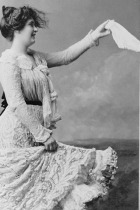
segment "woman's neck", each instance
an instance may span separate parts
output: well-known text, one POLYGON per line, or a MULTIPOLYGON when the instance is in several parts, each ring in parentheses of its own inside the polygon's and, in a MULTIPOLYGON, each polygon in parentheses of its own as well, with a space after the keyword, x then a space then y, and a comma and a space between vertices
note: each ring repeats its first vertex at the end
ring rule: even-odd
POLYGON ((16 53, 20 55, 27 55, 27 51, 28 47, 22 44, 20 44, 22 43, 17 41, 15 42, 14 40, 13 42, 10 49, 16 53))

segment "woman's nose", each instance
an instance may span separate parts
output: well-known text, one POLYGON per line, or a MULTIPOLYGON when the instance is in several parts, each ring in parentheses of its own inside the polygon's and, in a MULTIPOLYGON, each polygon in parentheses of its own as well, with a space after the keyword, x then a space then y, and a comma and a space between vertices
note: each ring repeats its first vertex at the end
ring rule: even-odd
POLYGON ((37 32, 38 32, 38 29, 35 25, 34 27, 34 31, 37 32))

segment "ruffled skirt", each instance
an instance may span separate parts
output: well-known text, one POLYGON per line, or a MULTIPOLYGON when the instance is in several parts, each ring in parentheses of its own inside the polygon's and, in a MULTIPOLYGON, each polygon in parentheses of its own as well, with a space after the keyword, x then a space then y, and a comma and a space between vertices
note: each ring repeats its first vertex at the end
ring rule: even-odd
POLYGON ((15 117, 11 112, 11 114, 5 111, 0 118, 0 208, 3 210, 81 210, 86 209, 86 203, 99 197, 106 196, 108 192, 110 183, 113 179, 116 172, 117 156, 115 151, 110 147, 105 150, 87 149, 66 145, 58 142, 58 149, 55 153, 46 152, 44 146, 32 146, 28 147, 27 142, 30 136, 25 127, 15 117))
POLYGON ((43 146, 20 149, 8 149, 0 150, 0 201, 1 209, 6 210, 54 210, 58 208, 66 210, 83 210, 86 203, 100 196, 106 195, 108 191, 108 183, 112 180, 115 173, 117 158, 116 154, 110 147, 103 151, 92 149, 84 149, 66 145, 60 143, 57 152, 53 153, 49 153, 45 151, 43 146))

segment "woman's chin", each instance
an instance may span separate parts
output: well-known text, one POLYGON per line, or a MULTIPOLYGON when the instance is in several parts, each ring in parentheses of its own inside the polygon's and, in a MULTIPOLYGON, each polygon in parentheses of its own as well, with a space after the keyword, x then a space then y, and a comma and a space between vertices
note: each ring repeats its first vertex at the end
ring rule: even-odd
POLYGON ((31 38, 31 42, 35 43, 33 42, 35 42, 35 37, 33 35, 31 38))
POLYGON ((35 39, 32 39, 30 42, 29 46, 30 44, 30 46, 34 44, 35 43, 35 39))

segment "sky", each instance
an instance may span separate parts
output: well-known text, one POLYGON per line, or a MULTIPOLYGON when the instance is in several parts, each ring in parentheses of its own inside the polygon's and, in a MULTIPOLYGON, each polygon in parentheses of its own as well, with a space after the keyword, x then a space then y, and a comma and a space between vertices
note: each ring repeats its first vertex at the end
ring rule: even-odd
MULTIPOLYGON (((85 53, 78 59, 74 62, 66 66, 57 67, 50 70, 55 88, 59 96, 58 104, 60 112, 62 116, 62 121, 58 122, 56 131, 53 132, 57 140, 66 141, 77 139, 99 138, 130 139, 138 139, 139 131, 139 80, 140 58, 140 54, 129 50, 123 50, 118 48, 113 40, 111 34, 103 39, 101 39, 98 47, 93 47, 85 53)), ((49 27, 44 30, 41 29, 38 33, 35 45, 31 48, 44 52, 51 52, 63 50, 81 39, 92 29, 94 30, 101 23, 108 19, 113 19, 122 25, 131 33, 140 40, 140 0, 70 0, 21 0, 0 0, 0 6, 17 6, 30 5, 46 12, 49 19, 49 27)), ((0 35, 0 53, 11 45, 0 35)), ((2 93, 2 88, 0 88, 0 96, 2 93)), ((0 17, 3 15, 0 10, 0 17)))

